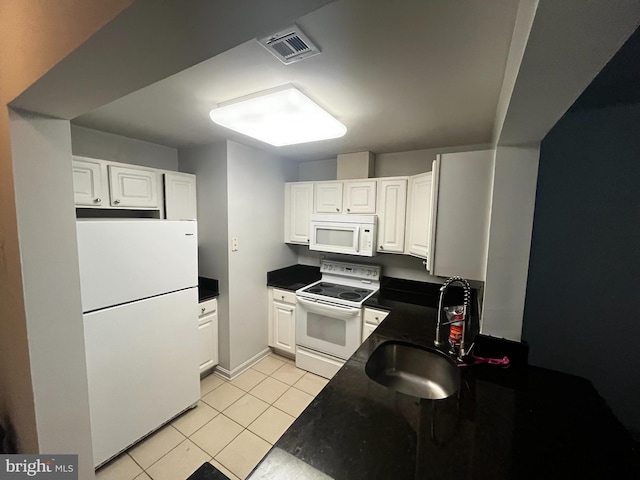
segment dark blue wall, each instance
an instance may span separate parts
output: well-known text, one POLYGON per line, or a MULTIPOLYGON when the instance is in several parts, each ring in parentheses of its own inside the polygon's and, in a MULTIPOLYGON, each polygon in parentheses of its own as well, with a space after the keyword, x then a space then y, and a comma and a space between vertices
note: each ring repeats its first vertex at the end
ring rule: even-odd
POLYGON ((637 435, 640 430, 640 104, 573 111, 564 116, 542 141, 523 331, 523 338, 530 343, 530 363, 588 378, 608 402, 619 419, 637 435))

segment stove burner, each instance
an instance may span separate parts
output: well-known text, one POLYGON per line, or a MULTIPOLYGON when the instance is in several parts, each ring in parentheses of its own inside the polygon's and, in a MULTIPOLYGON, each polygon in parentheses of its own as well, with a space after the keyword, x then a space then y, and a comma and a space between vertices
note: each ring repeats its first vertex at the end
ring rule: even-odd
POLYGON ((370 290, 366 289, 359 288, 355 288, 354 291, 355 292, 361 294, 365 294, 370 292, 370 290))
POLYGON ((323 289, 319 287, 314 287, 307 290, 306 290, 307 292, 316 294, 324 292, 323 291, 323 289))
POLYGON ((324 288, 331 288, 335 287, 335 284, 330 283, 326 282, 323 282, 318 285, 318 286, 324 288))
POLYGON ((343 292, 339 294, 339 298, 345 299, 348 300, 355 300, 359 299, 363 296, 359 294, 354 292, 343 292))

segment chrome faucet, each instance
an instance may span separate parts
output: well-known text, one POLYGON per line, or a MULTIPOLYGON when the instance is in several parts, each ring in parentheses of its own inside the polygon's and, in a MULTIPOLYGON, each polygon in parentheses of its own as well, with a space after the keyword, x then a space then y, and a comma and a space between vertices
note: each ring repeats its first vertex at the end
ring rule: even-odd
POLYGON ((467 320, 468 315, 470 319, 470 307, 471 289, 467 280, 458 276, 454 276, 445 281, 440 290, 437 318, 437 323, 434 344, 439 347, 445 346, 445 341, 441 341, 440 334, 444 296, 450 285, 457 282, 462 285, 464 293, 464 303, 463 307, 462 320, 456 320, 445 323, 445 325, 455 323, 462 321, 462 333, 460 345, 457 355, 457 360, 462 362, 462 358, 466 353, 466 347, 465 340, 467 320))

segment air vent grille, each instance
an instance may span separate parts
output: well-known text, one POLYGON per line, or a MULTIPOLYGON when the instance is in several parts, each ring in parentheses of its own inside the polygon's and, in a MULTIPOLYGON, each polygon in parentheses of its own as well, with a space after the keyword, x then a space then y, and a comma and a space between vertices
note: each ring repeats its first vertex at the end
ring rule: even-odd
POLYGON ((259 43, 283 63, 288 64, 293 63, 320 53, 319 48, 312 43, 309 39, 297 26, 291 27, 258 40, 259 43))

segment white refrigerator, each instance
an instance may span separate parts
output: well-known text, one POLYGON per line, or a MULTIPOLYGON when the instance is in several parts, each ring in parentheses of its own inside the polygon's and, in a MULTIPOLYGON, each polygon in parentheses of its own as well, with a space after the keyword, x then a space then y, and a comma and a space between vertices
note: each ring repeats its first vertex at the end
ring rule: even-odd
POLYGON ((197 226, 195 221, 132 220, 77 220, 77 231, 92 436, 95 467, 101 465, 197 402, 200 396, 197 334, 198 316, 197 271, 197 226))

